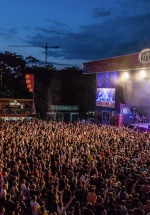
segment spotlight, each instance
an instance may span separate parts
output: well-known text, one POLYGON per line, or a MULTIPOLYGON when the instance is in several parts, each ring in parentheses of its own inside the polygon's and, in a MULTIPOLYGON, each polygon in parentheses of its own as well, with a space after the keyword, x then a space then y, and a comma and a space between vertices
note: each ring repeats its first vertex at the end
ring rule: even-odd
POLYGON ((128 72, 123 72, 121 76, 121 80, 124 81, 128 79, 130 78, 128 77, 130 77, 128 72))
POLYGON ((129 78, 129 73, 127 72, 124 73, 124 78, 127 79, 129 78))
POLYGON ((139 78, 145 78, 147 75, 145 70, 141 70, 139 73, 139 78))
POLYGON ((135 75, 135 79, 138 81, 140 81, 144 80, 147 76, 147 74, 145 70, 141 70, 137 71, 135 75))

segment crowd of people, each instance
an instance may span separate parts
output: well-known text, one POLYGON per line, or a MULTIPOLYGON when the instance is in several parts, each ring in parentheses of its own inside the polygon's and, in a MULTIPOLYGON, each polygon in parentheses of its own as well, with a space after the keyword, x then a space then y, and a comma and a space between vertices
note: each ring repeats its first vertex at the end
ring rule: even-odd
POLYGON ((22 121, 14 122, 4 121, 0 122, 0 215, 96 215, 146 215, 150 213, 150 133, 146 132, 141 133, 133 129, 126 127, 121 127, 82 122, 70 123, 51 121, 34 120, 31 122, 22 121))
POLYGON ((134 123, 150 123, 150 114, 149 113, 147 114, 140 114, 136 112, 137 113, 132 114, 131 112, 130 119, 131 124, 134 123))

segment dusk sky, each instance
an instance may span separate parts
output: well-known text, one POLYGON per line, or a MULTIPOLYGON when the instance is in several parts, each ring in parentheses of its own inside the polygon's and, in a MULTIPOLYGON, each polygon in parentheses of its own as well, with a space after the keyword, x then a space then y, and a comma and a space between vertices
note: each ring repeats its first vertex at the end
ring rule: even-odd
POLYGON ((48 62, 53 64, 56 68, 72 66, 76 66, 82 68, 82 64, 86 62, 107 58, 134 53, 139 52, 146 48, 150 48, 150 0, 69 0, 1 0, 0 11, 0 53, 7 51, 21 55, 24 57, 32 56, 39 60, 45 61, 45 49, 38 46, 44 47, 46 43, 50 46, 60 46, 59 49, 48 48, 48 62), (28 47, 10 47, 12 46, 30 46, 28 47))

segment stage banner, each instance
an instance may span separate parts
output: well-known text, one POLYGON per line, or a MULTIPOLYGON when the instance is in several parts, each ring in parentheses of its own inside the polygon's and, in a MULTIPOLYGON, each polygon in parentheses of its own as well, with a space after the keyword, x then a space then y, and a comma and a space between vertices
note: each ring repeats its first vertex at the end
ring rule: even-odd
POLYGON ((120 104, 120 108, 119 121, 119 127, 126 126, 130 124, 130 113, 131 107, 129 105, 125 104, 120 104))
POLYGON ((29 92, 32 92, 33 94, 34 90, 34 74, 26 74, 25 76, 27 87, 29 90, 29 92))
POLYGON ((150 67, 150 49, 148 48, 147 48, 138 53, 131 54, 119 56, 117 57, 108 58, 94 61, 83 63, 83 72, 84 74, 93 73, 107 72, 110 71, 110 72, 115 71, 130 70, 148 68, 150 67))

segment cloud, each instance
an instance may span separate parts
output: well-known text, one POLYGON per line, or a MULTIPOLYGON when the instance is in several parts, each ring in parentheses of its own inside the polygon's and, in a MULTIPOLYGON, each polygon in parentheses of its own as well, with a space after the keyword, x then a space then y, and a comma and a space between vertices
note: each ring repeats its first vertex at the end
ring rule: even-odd
POLYGON ((123 15, 119 13, 112 17, 111 14, 112 14, 111 10, 99 9, 98 8, 94 10, 95 17, 99 18, 102 14, 107 19, 102 19, 98 24, 92 24, 82 25, 77 28, 73 30, 68 27, 65 23, 57 22, 51 22, 48 27, 42 27, 38 26, 34 35, 27 36, 25 40, 27 44, 28 43, 32 45, 43 45, 47 42, 49 46, 54 45, 59 45, 60 49, 55 50, 51 49, 48 49, 48 55, 57 58, 74 60, 79 59, 84 61, 88 61, 102 59, 127 54, 135 53, 140 51, 145 48, 150 46, 149 37, 150 39, 150 30, 149 26, 150 14, 148 13, 142 14, 142 12, 131 14, 123 15))
POLYGON ((23 26, 24 30, 30 31, 32 29, 28 26, 24 26, 24 28, 23 26))
POLYGON ((10 28, 12 29, 8 29, 7 33, 10 35, 12 35, 17 34, 17 30, 14 28, 10 28))
POLYGON ((40 33, 44 33, 46 36, 46 34, 49 35, 51 34, 55 35, 59 35, 59 34, 63 33, 63 32, 65 28, 65 31, 69 28, 68 25, 62 22, 54 20, 49 20, 49 22, 47 26, 45 27, 36 27, 35 30, 40 33))
POLYGON ((58 28, 54 28, 50 26, 45 28, 41 27, 42 28, 37 27, 35 30, 38 32, 42 33, 46 35, 59 35, 61 33, 59 29, 58 31, 58 28))
POLYGON ((137 12, 142 13, 140 14, 144 13, 149 12, 150 2, 149 0, 143 0, 145 1, 141 0, 129 0, 123 1, 125 0, 117 0, 116 2, 118 6, 119 6, 122 11, 127 11, 133 14, 135 14, 137 12))
POLYGON ((6 30, 6 29, 1 28, 0 31, 0 35, 5 37, 9 36, 7 37, 10 37, 17 34, 17 30, 15 28, 11 28, 6 30))
POLYGON ((112 13, 110 9, 108 10, 107 10, 104 8, 95 8, 94 10, 93 8, 92 14, 93 12, 93 17, 96 18, 101 18, 104 17, 102 18, 107 17, 111 15, 112 15, 112 13))

